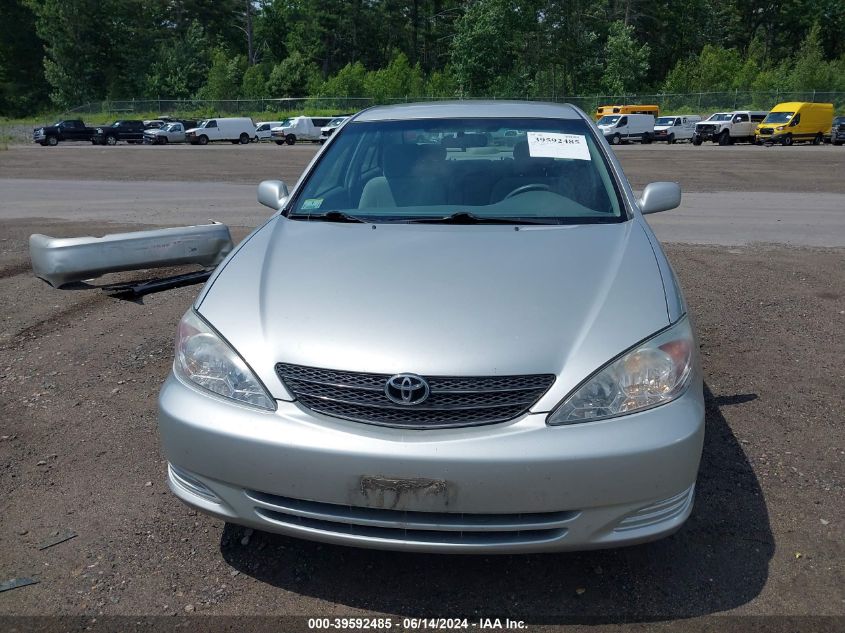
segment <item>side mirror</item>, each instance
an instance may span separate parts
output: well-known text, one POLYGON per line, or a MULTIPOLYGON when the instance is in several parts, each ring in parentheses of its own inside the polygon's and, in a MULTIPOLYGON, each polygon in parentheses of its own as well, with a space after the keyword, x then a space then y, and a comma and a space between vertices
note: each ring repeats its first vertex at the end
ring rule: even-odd
POLYGON ((288 189, 286 185, 283 181, 273 180, 265 180, 259 184, 257 192, 257 199, 259 203, 276 211, 280 210, 284 205, 289 195, 288 189))
POLYGON ((676 182, 654 182, 646 185, 638 202, 640 209, 643 214, 648 214, 660 212, 672 209, 678 207, 681 201, 681 188, 676 182))

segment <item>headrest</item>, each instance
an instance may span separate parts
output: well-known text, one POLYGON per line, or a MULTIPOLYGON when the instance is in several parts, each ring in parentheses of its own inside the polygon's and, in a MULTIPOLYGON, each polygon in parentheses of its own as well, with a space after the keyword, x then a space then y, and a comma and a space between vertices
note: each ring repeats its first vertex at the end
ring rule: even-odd
POLYGON ((446 149, 438 145, 419 145, 411 143, 405 144, 388 145, 384 147, 383 171, 386 178, 400 178, 411 177, 426 171, 445 159, 446 155, 446 149))
POLYGON ((554 163, 554 159, 545 157, 530 157, 529 148, 527 138, 516 143, 513 149, 514 167, 516 172, 522 172, 533 169, 547 167, 554 163))

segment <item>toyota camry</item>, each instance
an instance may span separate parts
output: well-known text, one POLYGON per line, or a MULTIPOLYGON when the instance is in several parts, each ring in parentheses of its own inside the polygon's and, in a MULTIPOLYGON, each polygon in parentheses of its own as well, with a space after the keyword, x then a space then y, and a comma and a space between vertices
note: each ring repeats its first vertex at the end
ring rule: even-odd
POLYGON ((374 107, 348 119, 334 132, 291 191, 279 180, 260 184, 257 199, 275 212, 223 261, 178 326, 173 369, 159 395, 159 424, 171 491, 187 504, 228 522, 302 538, 354 546, 436 552, 493 553, 552 551, 613 547, 652 540, 675 532, 691 513, 704 433, 703 388, 695 336, 675 274, 643 215, 677 207, 682 193, 676 183, 653 182, 635 196, 607 142, 582 110, 563 104, 465 101, 374 107))

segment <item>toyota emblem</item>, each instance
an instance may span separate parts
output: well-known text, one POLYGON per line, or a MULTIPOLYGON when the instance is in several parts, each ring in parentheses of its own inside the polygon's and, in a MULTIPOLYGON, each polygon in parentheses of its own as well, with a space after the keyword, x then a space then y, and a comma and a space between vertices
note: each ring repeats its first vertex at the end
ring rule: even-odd
POLYGON ((418 375, 409 373, 402 373, 390 377, 386 382, 384 391, 388 399, 397 404, 410 406, 420 404, 428 398, 430 391, 429 385, 425 379, 418 375))

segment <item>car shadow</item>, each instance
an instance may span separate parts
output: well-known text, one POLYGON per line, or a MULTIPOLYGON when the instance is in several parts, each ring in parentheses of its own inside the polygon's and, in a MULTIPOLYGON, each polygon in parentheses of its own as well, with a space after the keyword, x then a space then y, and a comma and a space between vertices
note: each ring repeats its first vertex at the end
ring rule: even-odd
POLYGON ((375 551, 314 543, 262 532, 254 533, 246 546, 242 544, 244 529, 227 523, 219 545, 224 558, 235 570, 276 587, 336 604, 404 616, 512 617, 532 623, 651 621, 699 616, 732 609, 747 603, 759 594, 765 584, 774 547, 765 500, 750 463, 719 409, 719 403, 739 403, 756 398, 756 394, 716 397, 706 387, 706 434, 693 514, 679 532, 663 540, 629 548, 560 554, 488 556, 431 555, 375 551))

